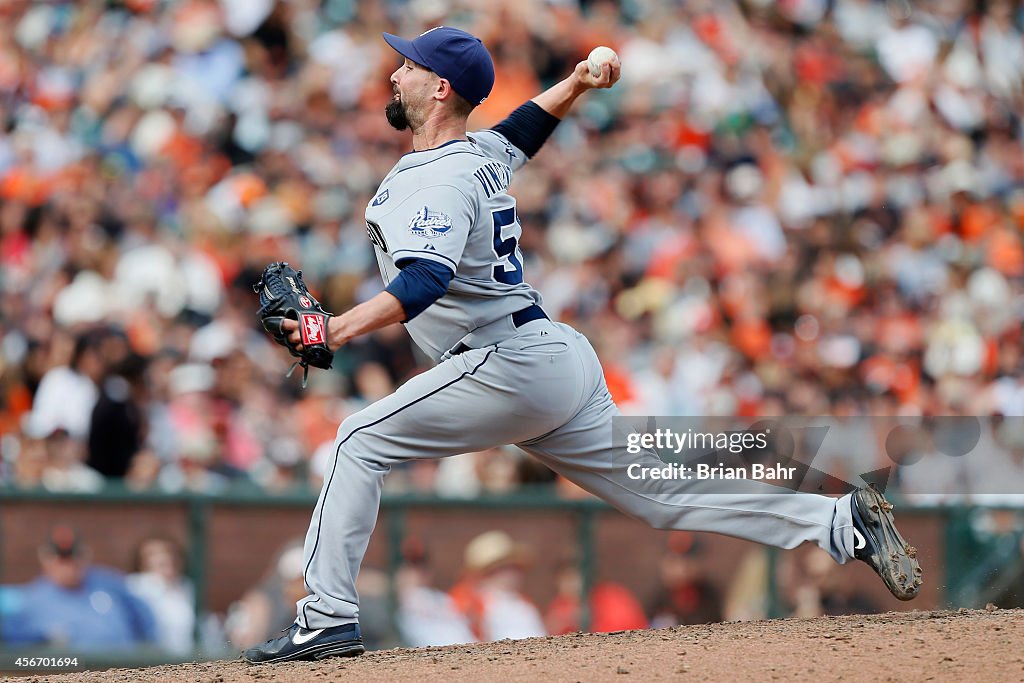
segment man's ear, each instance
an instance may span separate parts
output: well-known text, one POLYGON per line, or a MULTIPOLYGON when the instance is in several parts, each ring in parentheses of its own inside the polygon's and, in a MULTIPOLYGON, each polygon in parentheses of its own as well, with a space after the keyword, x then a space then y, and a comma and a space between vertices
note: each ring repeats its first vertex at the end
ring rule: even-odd
POLYGON ((439 101, 446 101, 454 92, 450 82, 446 79, 438 77, 437 84, 435 91, 435 98, 439 101))

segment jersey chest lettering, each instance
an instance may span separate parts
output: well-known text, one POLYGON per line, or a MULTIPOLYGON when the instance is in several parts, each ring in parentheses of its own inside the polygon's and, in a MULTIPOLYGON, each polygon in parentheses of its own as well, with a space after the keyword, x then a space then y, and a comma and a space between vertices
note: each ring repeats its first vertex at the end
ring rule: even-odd
POLYGON ((480 183, 485 193, 488 198, 496 194, 507 190, 511 181, 512 175, 511 169, 507 165, 497 162, 492 161, 477 169, 473 174, 474 178, 480 183))
POLYGON ((383 233, 379 225, 367 219, 366 223, 368 236, 371 242, 384 252, 387 253, 388 249, 383 233))

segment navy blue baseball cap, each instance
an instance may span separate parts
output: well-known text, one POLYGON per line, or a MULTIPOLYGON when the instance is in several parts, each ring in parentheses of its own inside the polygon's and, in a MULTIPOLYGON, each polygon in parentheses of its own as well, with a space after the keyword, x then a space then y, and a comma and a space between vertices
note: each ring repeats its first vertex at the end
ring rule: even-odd
POLYGON ((442 26, 430 29, 411 41, 389 33, 383 33, 384 40, 401 55, 433 71, 450 82, 454 90, 473 105, 478 105, 486 99, 494 84, 494 66, 490 55, 480 39, 460 29, 442 26))

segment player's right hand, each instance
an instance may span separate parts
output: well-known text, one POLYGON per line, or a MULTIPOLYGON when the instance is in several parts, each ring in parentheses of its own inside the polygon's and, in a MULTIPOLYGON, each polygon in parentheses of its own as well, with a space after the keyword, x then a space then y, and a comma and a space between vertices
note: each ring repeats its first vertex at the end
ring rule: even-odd
POLYGON ((595 77, 590 71, 587 60, 578 63, 575 68, 574 73, 575 78, 587 89, 603 89, 610 88, 619 80, 621 73, 621 63, 617 60, 602 65, 601 74, 595 77))

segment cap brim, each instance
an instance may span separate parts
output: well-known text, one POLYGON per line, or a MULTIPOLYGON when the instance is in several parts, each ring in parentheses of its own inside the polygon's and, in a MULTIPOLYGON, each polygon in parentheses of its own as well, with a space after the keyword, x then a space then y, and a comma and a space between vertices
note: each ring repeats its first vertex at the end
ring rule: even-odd
POLYGON ((426 63, 423 57, 415 48, 411 41, 383 31, 382 35, 385 41, 398 53, 422 66, 429 67, 426 63))

